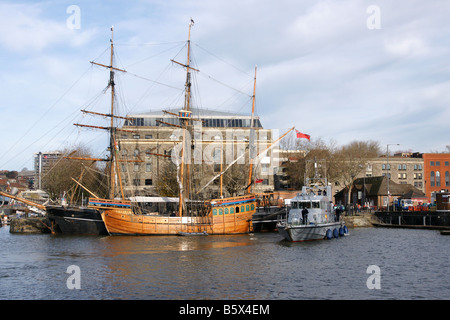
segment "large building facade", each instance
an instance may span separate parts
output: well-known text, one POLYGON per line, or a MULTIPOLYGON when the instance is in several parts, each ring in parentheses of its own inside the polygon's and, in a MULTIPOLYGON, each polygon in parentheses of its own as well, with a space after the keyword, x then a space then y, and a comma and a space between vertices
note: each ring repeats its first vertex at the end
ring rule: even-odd
POLYGON ((42 179, 49 171, 56 162, 62 157, 62 153, 58 151, 53 152, 43 152, 35 153, 34 158, 34 189, 42 189, 43 187, 42 179))
POLYGON ((424 176, 424 162, 421 154, 417 153, 398 153, 388 157, 385 156, 377 158, 373 158, 368 161, 365 173, 365 177, 378 176, 387 176, 396 183, 401 184, 409 184, 422 191, 425 191, 424 176))
MULTIPOLYGON (((273 132, 262 127, 258 116, 253 117, 253 127, 251 124, 252 116, 233 113, 200 109, 192 109, 192 127, 187 131, 183 132, 177 110, 154 111, 145 113, 128 115, 122 129, 117 135, 119 147, 119 158, 123 160, 120 165, 122 180, 125 191, 131 195, 160 195, 158 180, 174 171, 175 165, 180 160, 181 144, 183 133, 192 152, 187 162, 193 166, 202 167, 202 172, 194 172, 194 178, 201 184, 205 184, 235 161, 235 164, 228 169, 228 187, 233 180, 243 187, 232 193, 244 190, 248 183, 250 156, 260 154, 259 158, 253 160, 252 191, 256 192, 273 191, 273 170, 272 151, 263 152, 271 145, 273 132), (254 153, 250 153, 250 133, 252 126, 255 133, 254 153)), ((231 189, 224 185, 221 190, 218 177, 207 189, 211 196, 230 195, 231 189)), ((196 184, 197 189, 201 186, 196 184)))
POLYGON ((450 189, 450 153, 425 153, 421 156, 423 156, 424 178, 424 182, 426 193, 429 198, 431 197, 433 192, 439 192, 443 191, 448 192, 450 189))

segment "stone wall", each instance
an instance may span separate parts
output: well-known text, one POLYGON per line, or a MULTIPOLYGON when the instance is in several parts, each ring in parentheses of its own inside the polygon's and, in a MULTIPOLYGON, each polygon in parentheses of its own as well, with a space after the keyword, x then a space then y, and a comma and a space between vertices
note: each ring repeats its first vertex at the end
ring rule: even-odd
POLYGON ((10 233, 50 233, 50 229, 46 226, 48 225, 46 217, 31 217, 29 218, 11 218, 10 225, 10 233))

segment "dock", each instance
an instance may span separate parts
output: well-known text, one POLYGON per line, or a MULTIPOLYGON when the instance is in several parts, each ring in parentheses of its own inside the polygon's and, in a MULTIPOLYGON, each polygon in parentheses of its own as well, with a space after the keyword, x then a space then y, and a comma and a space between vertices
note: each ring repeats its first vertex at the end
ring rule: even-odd
POLYGON ((450 228, 450 211, 378 211, 374 213, 378 220, 378 224, 385 226, 389 225, 406 228, 439 229, 445 229, 450 228))

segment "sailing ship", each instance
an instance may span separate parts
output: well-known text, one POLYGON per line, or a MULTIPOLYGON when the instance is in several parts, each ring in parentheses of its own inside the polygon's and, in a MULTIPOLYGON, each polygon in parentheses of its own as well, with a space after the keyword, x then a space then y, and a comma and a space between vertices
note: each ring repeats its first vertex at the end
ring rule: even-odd
POLYGON ((86 207, 55 205, 49 205, 44 208, 47 214, 47 218, 52 233, 58 233, 76 235, 109 235, 103 221, 99 210, 86 207))
MULTIPOLYGON (((110 130, 110 143, 111 157, 110 161, 111 191, 108 199, 93 197, 89 199, 88 207, 100 211, 107 230, 110 235, 175 235, 234 234, 247 233, 252 230, 252 217, 256 210, 256 196, 250 192, 249 187, 246 194, 241 196, 202 200, 193 199, 194 192, 190 188, 190 165, 186 160, 191 149, 186 143, 185 135, 192 127, 191 122, 199 120, 194 118, 190 107, 191 85, 191 71, 195 69, 190 64, 190 40, 192 21, 189 25, 189 34, 187 44, 187 60, 186 64, 171 60, 186 68, 185 97, 184 106, 177 115, 183 131, 183 137, 181 147, 181 154, 177 168, 177 179, 179 186, 179 193, 178 210, 169 215, 161 212, 143 212, 138 202, 126 199, 123 189, 118 160, 114 151, 117 147, 114 129, 110 130), (115 181, 118 181, 117 194, 115 192, 115 181)), ((114 116, 114 80, 110 81, 111 92, 111 111, 109 115, 113 120, 114 116)), ((111 56, 110 74, 110 79, 114 79, 114 69, 111 56)), ((113 54, 113 42, 111 38, 111 55, 113 54)), ((250 165, 249 181, 252 179, 251 174, 252 170, 250 165)), ((252 115, 254 110, 254 100, 252 115)), ((111 119, 111 128, 113 124, 111 119)))
POLYGON ((337 238, 340 236, 348 235, 348 230, 344 222, 339 220, 335 213, 331 198, 331 186, 327 183, 327 179, 323 175, 319 173, 317 162, 314 162, 315 173, 312 179, 307 178, 305 184, 302 188, 302 192, 289 201, 291 206, 286 218, 277 224, 277 228, 280 235, 287 241, 296 242, 311 240, 328 239, 337 238))
POLYGON ((29 206, 30 210, 35 211, 47 218, 48 227, 52 233, 57 234, 56 233, 86 235, 108 235, 107 231, 103 221, 101 218, 101 214, 98 210, 81 206, 69 206, 61 204, 59 205, 41 204, 25 198, 14 195, 14 192, 11 193, 0 191, 0 195, 25 204, 29 206))
MULTIPOLYGON (((110 43, 111 59, 109 65, 90 62, 109 69, 110 73, 108 87, 111 91, 111 111, 107 115, 86 110, 82 112, 111 118, 111 127, 97 127, 86 125, 76 124, 77 126, 104 129, 108 130, 110 138, 109 155, 107 159, 71 157, 65 157, 73 160, 108 161, 109 191, 109 197, 105 199, 99 197, 77 181, 74 181, 91 194, 87 207, 79 206, 55 205, 39 206, 45 210, 53 232, 59 232, 73 234, 148 235, 181 235, 230 234, 247 233, 252 231, 252 218, 256 211, 257 201, 255 194, 251 193, 252 169, 253 161, 256 157, 252 145, 254 138, 253 118, 255 102, 256 68, 255 69, 255 84, 253 92, 252 118, 251 125, 249 149, 241 157, 250 152, 248 185, 246 189, 246 194, 242 196, 202 200, 196 200, 190 199, 191 191, 189 187, 190 175, 190 166, 185 160, 190 149, 185 142, 185 133, 193 127, 189 123, 199 120, 193 118, 190 108, 191 80, 191 70, 199 71, 190 66, 190 39, 192 20, 189 26, 189 35, 187 43, 187 63, 183 64, 173 60, 172 61, 186 68, 185 103, 184 108, 176 114, 183 128, 183 136, 181 152, 181 163, 177 163, 177 168, 179 187, 178 209, 175 213, 169 214, 160 211, 152 212, 144 212, 139 201, 127 199, 124 194, 119 164, 122 159, 117 158, 118 144, 116 138, 116 131, 120 130, 125 131, 114 127, 114 119, 130 119, 115 115, 115 86, 114 75, 116 71, 127 72, 113 66, 114 47, 113 34, 113 29, 110 43)), ((222 183, 222 175, 238 158, 222 172, 214 178, 220 177, 222 183)), ((294 129, 292 128, 272 144, 273 145, 294 129)), ((262 153, 272 148, 268 147, 262 153)))

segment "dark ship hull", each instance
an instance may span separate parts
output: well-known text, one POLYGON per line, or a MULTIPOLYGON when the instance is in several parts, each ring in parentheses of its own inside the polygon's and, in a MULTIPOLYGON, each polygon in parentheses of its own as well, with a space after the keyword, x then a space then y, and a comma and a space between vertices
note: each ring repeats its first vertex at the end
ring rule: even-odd
POLYGON ((73 235, 109 235, 102 219, 100 211, 91 208, 79 207, 48 206, 47 206, 46 208, 47 214, 47 218, 52 229, 52 232, 73 235))
POLYGON ((286 212, 286 207, 270 206, 272 207, 258 207, 255 214, 252 217, 253 232, 277 231, 277 223, 285 218, 286 212))

